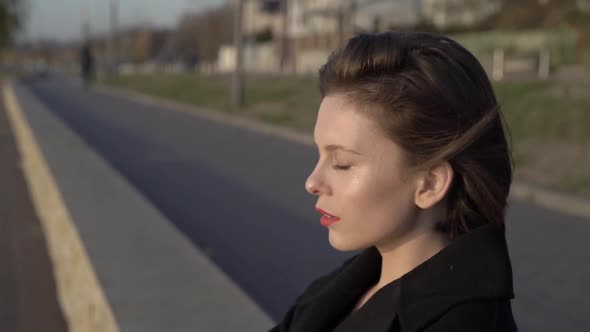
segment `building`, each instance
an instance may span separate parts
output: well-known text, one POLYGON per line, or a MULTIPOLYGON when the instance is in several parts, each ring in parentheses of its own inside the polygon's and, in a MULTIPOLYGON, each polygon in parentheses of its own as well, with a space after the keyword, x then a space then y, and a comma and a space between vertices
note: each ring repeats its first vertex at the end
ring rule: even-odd
POLYGON ((406 28, 416 26, 420 20, 420 1, 412 0, 367 0, 363 1, 359 1, 354 12, 352 23, 354 31, 365 32, 369 32, 384 31, 393 29, 406 28))
POLYGON ((439 29, 445 29, 451 27, 471 27, 490 17, 492 15, 500 11, 501 7, 501 0, 421 0, 421 14, 424 21, 433 25, 439 29))
POLYGON ((243 7, 243 33, 248 38, 253 38, 258 35, 269 31, 276 38, 282 35, 284 28, 283 13, 281 10, 281 0, 244 0, 243 7))
POLYGON ((290 0, 288 10, 288 29, 290 57, 290 69, 294 72, 299 74, 316 73, 320 65, 324 63, 330 51, 338 47, 351 32, 349 28, 350 10, 351 0, 290 0))
POLYGON ((292 63, 296 73, 316 73, 320 65, 324 63, 330 52, 346 41, 349 37, 358 32, 379 31, 395 28, 414 26, 419 22, 420 14, 419 1, 413 0, 290 0, 288 12, 289 24, 288 32, 292 46, 293 52, 292 63))
POLYGON ((265 31, 271 31, 275 48, 275 53, 283 70, 302 74, 307 73, 315 73, 326 60, 330 53, 355 33, 411 28, 422 23, 429 23, 440 29, 452 27, 469 27, 477 24, 499 11, 501 7, 501 0, 244 0, 244 31, 249 40, 254 36, 265 31))
POLYGON ((590 12, 590 0, 576 0, 576 9, 580 12, 590 12))

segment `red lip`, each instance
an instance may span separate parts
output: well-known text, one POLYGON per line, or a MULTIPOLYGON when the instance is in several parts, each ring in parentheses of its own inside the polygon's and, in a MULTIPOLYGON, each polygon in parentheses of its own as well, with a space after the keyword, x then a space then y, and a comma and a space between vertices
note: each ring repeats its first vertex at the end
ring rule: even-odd
POLYGON ((340 220, 340 218, 333 215, 327 212, 320 208, 317 208, 316 206, 316 212, 317 210, 322 216, 320 220, 321 224, 326 227, 340 220))

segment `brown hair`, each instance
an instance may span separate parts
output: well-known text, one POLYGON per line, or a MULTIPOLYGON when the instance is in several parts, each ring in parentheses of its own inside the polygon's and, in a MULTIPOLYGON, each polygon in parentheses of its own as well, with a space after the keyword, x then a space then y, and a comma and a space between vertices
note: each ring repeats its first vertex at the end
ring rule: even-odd
POLYGON ((335 50, 319 71, 321 97, 331 94, 342 93, 378 122, 388 137, 401 146, 405 151, 409 161, 413 167, 425 169, 441 161, 448 161, 455 172, 453 182, 446 197, 447 203, 446 216, 437 226, 452 238, 484 223, 503 224, 508 195, 512 178, 512 162, 502 122, 503 118, 492 86, 483 68, 472 54, 450 38, 438 34, 421 32, 387 32, 378 34, 363 34, 353 37, 342 49, 335 50))

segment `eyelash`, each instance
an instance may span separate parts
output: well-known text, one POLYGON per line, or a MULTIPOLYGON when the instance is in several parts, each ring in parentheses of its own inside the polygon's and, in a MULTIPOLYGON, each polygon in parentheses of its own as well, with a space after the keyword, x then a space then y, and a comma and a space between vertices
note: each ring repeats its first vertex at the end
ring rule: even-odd
POLYGON ((338 165, 334 165, 333 168, 333 169, 338 170, 344 171, 349 170, 351 166, 338 165))

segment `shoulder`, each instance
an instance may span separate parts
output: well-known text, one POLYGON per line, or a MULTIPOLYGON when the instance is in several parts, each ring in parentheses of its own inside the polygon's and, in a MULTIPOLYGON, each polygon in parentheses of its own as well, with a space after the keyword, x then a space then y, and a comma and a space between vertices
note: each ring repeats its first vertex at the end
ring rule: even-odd
POLYGON ((481 332, 517 332, 518 330, 513 317, 510 300, 488 300, 482 299, 480 300, 473 300, 455 305, 428 326, 424 331, 427 332, 472 332, 476 331, 481 332))
POLYGON ((311 281, 301 294, 297 297, 296 302, 297 303, 304 301, 316 295, 320 291, 326 287, 340 272, 354 261, 360 254, 357 254, 347 259, 339 266, 334 269, 328 273, 322 275, 311 281))
MULTIPOLYGON (((319 277, 313 280, 296 299, 294 304, 291 305, 278 324, 272 328, 269 332, 281 332, 292 331, 294 327, 302 317, 301 304, 312 299, 323 289, 347 266, 359 255, 356 255, 347 259, 339 266, 330 272, 319 277)), ((302 316, 306 316, 304 312, 302 316)))

